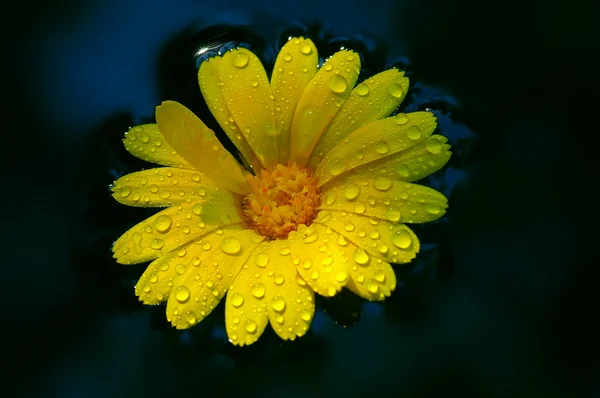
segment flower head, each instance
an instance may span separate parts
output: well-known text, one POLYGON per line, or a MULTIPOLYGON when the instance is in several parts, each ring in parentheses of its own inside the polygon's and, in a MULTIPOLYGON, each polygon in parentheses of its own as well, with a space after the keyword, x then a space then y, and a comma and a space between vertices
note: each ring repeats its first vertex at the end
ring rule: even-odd
POLYGON ((332 297, 345 287, 368 300, 384 300, 397 286, 391 263, 409 263, 419 250, 419 240, 406 224, 432 221, 443 216, 448 203, 444 196, 431 188, 411 183, 436 171, 448 161, 451 153, 444 137, 432 134, 436 127, 436 118, 427 111, 391 116, 406 95, 409 80, 397 69, 386 70, 355 86, 360 70, 360 57, 352 51, 340 50, 318 67, 317 49, 310 39, 292 37, 280 51, 270 79, 258 58, 246 48, 238 48, 203 62, 198 71, 199 85, 208 107, 243 159, 244 167, 225 149, 210 129, 185 106, 169 100, 156 107, 156 124, 137 125, 128 131, 123 142, 128 151, 139 158, 165 166, 122 176, 112 187, 114 198, 125 205, 167 208, 133 227, 118 239, 112 248, 117 262, 127 264, 152 261, 136 285, 136 294, 146 305, 166 302, 167 319, 178 329, 188 328, 203 320, 226 296, 226 329, 231 342, 238 345, 251 344, 259 338, 269 322, 280 338, 292 340, 307 333, 315 311, 314 294, 332 297))

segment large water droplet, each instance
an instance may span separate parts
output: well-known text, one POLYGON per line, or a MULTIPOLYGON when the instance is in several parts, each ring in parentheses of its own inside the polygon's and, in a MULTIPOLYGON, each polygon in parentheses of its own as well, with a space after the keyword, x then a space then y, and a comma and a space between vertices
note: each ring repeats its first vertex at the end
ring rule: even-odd
POLYGON ((378 285, 375 282, 371 281, 367 281, 366 286, 367 290, 372 293, 377 293, 379 289, 378 285))
POLYGON ((241 244, 237 238, 233 237, 225 237, 221 242, 220 247, 223 252, 227 254, 232 254, 230 255, 238 254, 241 250, 241 244))
POLYGON ((281 274, 278 273, 274 275, 274 281, 276 285, 281 285, 285 281, 285 277, 281 274))
POLYGON ((257 325, 255 321, 251 320, 247 320, 245 324, 245 328, 246 332, 251 333, 251 334, 255 333, 257 329, 257 325))
POLYGON ((388 177, 380 177, 375 180, 374 185, 375 189, 379 190, 380 191, 386 191, 390 189, 392 187, 393 183, 392 179, 388 177))
POLYGON ((409 119, 408 120, 408 116, 404 113, 400 113, 396 115, 396 123, 399 125, 403 125, 407 123, 409 119))
POLYGON ((155 220, 154 224, 154 228, 159 232, 163 233, 167 232, 170 228, 172 224, 172 218, 166 215, 159 215, 155 220))
POLYGON ((354 256, 353 255, 354 260, 357 264, 364 265, 368 263, 370 258, 368 254, 364 250, 360 249, 356 249, 354 256))
POLYGON ((412 239, 410 235, 407 231, 402 229, 403 230, 399 230, 392 234, 392 238, 391 239, 393 244, 398 247, 402 249, 407 249, 412 243, 412 239))
POLYGON ((232 298, 231 302, 234 307, 239 307, 244 303, 244 299, 243 295, 239 293, 235 293, 232 297, 232 298))
POLYGON ((391 207, 386 212, 386 218, 390 221, 395 222, 399 221, 401 217, 401 213, 398 209, 391 207))
POLYGON ((309 322, 312 318, 312 313, 307 310, 303 310, 300 315, 301 319, 307 322, 309 322))
POLYGON ((357 184, 353 183, 349 183, 345 188, 344 191, 344 196, 347 200, 351 201, 355 199, 359 196, 360 192, 360 188, 357 184))
POLYGON ((346 231, 350 232, 354 230, 355 228, 354 224, 351 222, 349 221, 345 223, 345 227, 344 227, 346 231))
POLYGON ((201 215, 203 212, 203 207, 201 203, 196 203, 192 208, 192 212, 197 215, 201 215))
POLYGON ((130 195, 132 189, 126 186, 122 188, 120 192, 120 196, 123 198, 125 198, 130 195))
POLYGON ((326 204, 330 206, 331 205, 335 202, 337 196, 337 192, 332 190, 327 193, 325 200, 326 204))
POLYGON ((377 152, 378 153, 382 155, 387 153, 389 150, 389 145, 385 140, 381 140, 376 143, 375 148, 377 152))
POLYGON ((442 146, 441 142, 437 139, 436 138, 432 138, 428 140, 426 144, 426 148, 430 153, 434 154, 438 154, 441 152, 442 146))
POLYGON ((427 203, 426 206, 425 205, 427 211, 431 214, 436 215, 440 213, 441 212, 441 208, 437 204, 431 203, 427 203))
POLYGON ((271 302, 272 306, 273 309, 278 312, 282 312, 285 308, 286 304, 283 298, 279 296, 277 296, 273 298, 271 302))
POLYGON ((312 50, 311 46, 309 44, 305 43, 304 43, 300 46, 300 50, 303 54, 307 55, 311 54, 312 50))
POLYGON ((378 282, 383 283, 385 280, 385 274, 382 270, 378 270, 380 271, 375 272, 374 277, 378 282))
POLYGON ((402 177, 408 177, 410 174, 409 166, 402 164, 398 166, 397 170, 398 174, 402 177))
POLYGON ((403 94, 404 93, 401 85, 397 83, 393 83, 389 88, 389 92, 393 97, 397 98, 401 98, 403 94))
POLYGON ((257 298, 261 298, 264 297, 266 290, 265 285, 261 283, 258 283, 253 286, 251 290, 252 295, 257 298))
POLYGON ((335 93, 336 93, 340 94, 345 92, 348 86, 346 79, 343 76, 339 75, 334 75, 331 79, 329 83, 329 86, 331 90, 335 93))
POLYGON ((263 252, 259 253, 258 253, 255 260, 256 265, 262 268, 266 267, 269 261, 269 256, 267 253, 263 252))
POLYGON ((188 301, 190 297, 190 290, 185 286, 178 286, 175 290, 175 299, 181 303, 184 303, 188 301))
POLYGON ((160 239, 153 239, 150 243, 150 248, 151 248, 155 250, 159 250, 164 246, 165 242, 164 240, 160 239))
POLYGON ((328 161, 328 171, 329 171, 331 175, 336 176, 340 174, 346 170, 347 164, 345 160, 339 157, 334 157, 328 161))
POLYGON ((292 58, 291 54, 287 53, 285 55, 284 53, 283 59, 287 62, 291 61, 292 59, 292 58))
POLYGON ((363 82, 364 83, 359 84, 355 89, 357 94, 362 97, 366 96, 369 92, 369 88, 367 84, 363 82))
POLYGON ((366 206, 362 203, 359 202, 354 204, 354 212, 358 214, 362 214, 365 212, 366 208, 366 206))
POLYGON ((315 242, 318 238, 319 236, 318 231, 315 230, 311 228, 306 228, 303 233, 304 235, 303 242, 306 243, 311 243, 315 242))
POLYGON ((415 125, 411 126, 407 129, 407 136, 412 140, 416 140, 420 139, 421 135, 421 131, 419 127, 415 125))
POLYGON ((338 282, 342 283, 342 282, 346 281, 346 280, 348 276, 347 272, 342 270, 343 271, 339 271, 336 275, 335 278, 338 282))
POLYGON ((249 61, 249 58, 247 54, 241 52, 235 55, 233 62, 234 66, 235 66, 239 68, 243 68, 247 66, 249 61))

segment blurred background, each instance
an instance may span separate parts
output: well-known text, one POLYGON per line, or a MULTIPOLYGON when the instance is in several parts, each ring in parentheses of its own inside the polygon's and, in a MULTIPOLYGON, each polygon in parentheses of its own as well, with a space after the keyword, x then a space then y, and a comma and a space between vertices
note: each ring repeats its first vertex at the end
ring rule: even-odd
POLYGON ((318 1, 123 1, 103 1, 48 3, 9 2, 0 18, 3 41, 3 190, 2 242, 6 244, 2 268, 2 330, 5 389, 12 396, 51 397, 135 397, 236 394, 247 397, 364 396, 439 397, 595 397, 600 396, 598 319, 597 215, 592 171, 598 145, 595 132, 597 69, 592 60, 598 50, 594 5, 581 2, 482 2, 474 0, 318 1), (342 45, 358 48, 367 71, 374 74, 393 64, 407 70, 414 85, 404 110, 432 108, 440 118, 440 133, 448 136, 455 149, 449 168, 428 180, 451 198, 447 218, 417 231, 427 247, 420 259, 409 267, 397 267, 400 282, 397 292, 383 304, 365 303, 346 295, 334 300, 320 300, 311 333, 297 342, 283 343, 268 331, 255 345, 241 350, 229 344, 224 336, 222 306, 193 331, 183 333, 166 326, 162 308, 149 308, 137 303, 132 286, 145 267, 123 267, 110 260, 110 245, 123 231, 146 216, 145 210, 125 208, 109 201, 108 184, 123 173, 149 166, 128 156, 121 146, 122 133, 135 122, 152 119, 155 105, 174 98, 206 113, 189 71, 193 71, 191 52, 200 42, 247 43, 269 65, 289 31, 308 35, 329 54, 342 45))

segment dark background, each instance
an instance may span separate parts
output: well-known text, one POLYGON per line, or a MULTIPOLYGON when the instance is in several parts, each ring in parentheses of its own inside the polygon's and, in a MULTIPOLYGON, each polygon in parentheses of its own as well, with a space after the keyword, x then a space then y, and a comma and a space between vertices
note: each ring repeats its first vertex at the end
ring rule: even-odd
POLYGON ((3 44, 2 169, 3 184, 2 337, 5 390, 24 396, 57 397, 103 397, 172 396, 238 393, 242 396, 327 396, 596 397, 600 392, 598 377, 598 271, 595 250, 598 222, 593 165, 597 157, 597 69, 593 61, 598 51, 594 26, 597 8, 583 2, 390 1, 364 3, 341 1, 237 2, 232 0, 215 2, 186 1, 70 2, 54 5, 20 2, 7 5, 1 18, 3 44), (323 43, 363 43, 375 69, 397 60, 421 86, 421 94, 445 92, 438 104, 451 119, 472 131, 477 138, 461 142, 452 164, 462 177, 447 188, 451 206, 445 221, 422 231, 424 240, 434 242, 436 249, 423 258, 416 273, 408 270, 396 294, 387 303, 366 305, 346 296, 334 303, 322 301, 311 334, 297 342, 284 345, 268 331, 252 348, 236 349, 222 335, 222 306, 194 332, 182 334, 165 327, 161 309, 144 308, 136 303, 131 286, 144 267, 124 269, 110 261, 109 245, 127 226, 142 219, 145 213, 110 203, 106 187, 118 174, 141 167, 120 148, 120 139, 128 124, 150 117, 159 101, 178 96, 193 102, 184 74, 173 60, 185 53, 190 38, 209 37, 220 30, 194 36, 202 28, 226 24, 244 27, 220 31, 264 49, 264 60, 285 31, 301 25, 334 36, 321 38, 323 43))

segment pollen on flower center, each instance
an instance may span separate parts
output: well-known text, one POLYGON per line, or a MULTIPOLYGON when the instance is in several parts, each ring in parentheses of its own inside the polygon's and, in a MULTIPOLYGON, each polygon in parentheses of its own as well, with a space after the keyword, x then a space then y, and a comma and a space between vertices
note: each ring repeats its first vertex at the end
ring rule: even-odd
POLYGON ((253 191, 243 199, 242 210, 245 217, 250 226, 264 236, 272 238, 284 238, 301 224, 309 225, 316 216, 318 207, 320 203, 320 196, 317 182, 309 169, 293 164, 287 166, 279 164, 271 170, 263 170, 260 175, 248 178, 253 191))

